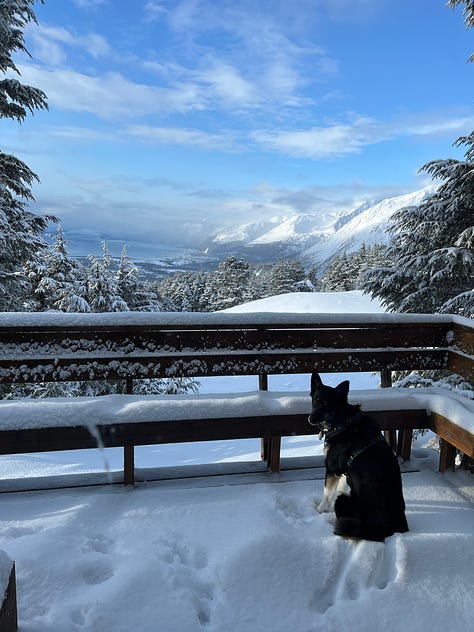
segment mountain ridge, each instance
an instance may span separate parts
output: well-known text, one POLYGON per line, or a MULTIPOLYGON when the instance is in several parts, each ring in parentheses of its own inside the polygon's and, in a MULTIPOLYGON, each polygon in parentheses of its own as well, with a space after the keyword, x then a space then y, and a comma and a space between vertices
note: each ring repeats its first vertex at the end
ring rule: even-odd
POLYGON ((305 267, 323 271, 334 257, 347 253, 355 252, 364 244, 368 246, 387 243, 389 239, 388 227, 390 219, 396 211, 404 207, 418 205, 436 189, 436 185, 430 185, 413 192, 376 201, 367 201, 355 209, 346 213, 330 213, 322 215, 303 213, 238 226, 228 227, 214 232, 205 242, 205 252, 211 254, 242 256, 254 261, 270 262, 279 258, 292 257, 300 258, 305 267), (235 238, 238 234, 252 238, 239 240, 235 238))

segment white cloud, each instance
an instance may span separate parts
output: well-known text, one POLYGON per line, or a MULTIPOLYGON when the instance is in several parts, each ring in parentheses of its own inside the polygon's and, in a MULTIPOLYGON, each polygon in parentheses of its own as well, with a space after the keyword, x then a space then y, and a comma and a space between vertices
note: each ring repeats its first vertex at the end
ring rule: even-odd
POLYGON ((72 0, 75 5, 80 8, 90 9, 90 8, 94 9, 99 7, 99 6, 108 4, 110 0, 72 0))
POLYGON ((79 49, 95 58, 105 57, 112 55, 112 49, 105 38, 101 35, 96 33, 90 33, 86 35, 77 35, 62 27, 35 24, 29 28, 28 35, 31 42, 32 51, 34 58, 46 63, 50 66, 55 66, 64 65, 67 60, 67 48, 79 49))
POLYGON ((129 119, 151 114, 180 113, 201 109, 205 106, 199 90, 195 85, 185 83, 169 88, 164 88, 131 82, 119 73, 108 73, 102 76, 92 76, 66 69, 55 71, 36 66, 19 66, 24 81, 32 85, 39 85, 47 94, 50 105, 78 112, 88 112, 106 120, 129 119))
POLYGON ((398 120, 386 122, 363 116, 358 116, 348 123, 331 123, 325 126, 294 130, 260 130, 252 133, 253 140, 262 147, 268 150, 291 156, 313 159, 315 160, 336 158, 362 151, 364 147, 401 137, 422 136, 452 135, 465 133, 474 126, 474 116, 441 116, 437 114, 425 114, 424 116, 408 117, 404 120, 398 120))
MULTIPOLYGON (((308 19, 301 21, 293 3, 285 0, 272 4, 242 0, 238 2, 220 1, 217 8, 216 3, 203 0, 186 0, 167 4, 166 20, 169 26, 183 43, 180 52, 187 61, 180 64, 187 65, 187 72, 194 73, 198 81, 204 83, 214 92, 215 98, 220 99, 228 106, 247 107, 260 107, 264 104, 276 103, 280 106, 299 107, 309 102, 302 91, 322 78, 337 72, 338 64, 324 49, 313 42, 314 34, 307 31, 308 24, 311 20, 311 13, 308 8, 308 19)), ((157 5, 162 16, 161 3, 152 2, 153 6, 157 5)), ((312 3, 305 0, 303 10, 312 3)))
POLYGON ((258 88, 254 84, 243 77, 237 68, 226 63, 215 61, 211 66, 204 71, 196 73, 196 78, 204 84, 207 84, 216 97, 221 100, 228 103, 240 106, 245 104, 249 105, 258 101, 260 97, 258 88))
POLYGON ((83 127, 65 126, 48 127, 48 135, 68 140, 87 142, 92 141, 109 142, 117 140, 117 134, 111 134, 113 133, 83 127))
POLYGON ((144 9, 145 19, 148 21, 153 21, 158 20, 165 16, 169 13, 168 9, 164 6, 162 2, 150 1, 145 4, 144 9))
POLYGON ((235 147, 231 134, 212 134, 192 129, 187 129, 156 127, 144 125, 133 125, 125 128, 122 132, 125 135, 134 137, 143 142, 149 143, 193 146, 208 150, 223 150, 232 151, 235 147))
POLYGON ((289 155, 314 159, 332 158, 360 151, 364 146, 383 139, 380 133, 376 133, 377 126, 372 119, 365 117, 359 117, 351 123, 336 123, 323 127, 313 127, 308 129, 281 131, 277 130, 269 131, 257 131, 252 134, 253 139, 260 145, 270 150, 289 155))

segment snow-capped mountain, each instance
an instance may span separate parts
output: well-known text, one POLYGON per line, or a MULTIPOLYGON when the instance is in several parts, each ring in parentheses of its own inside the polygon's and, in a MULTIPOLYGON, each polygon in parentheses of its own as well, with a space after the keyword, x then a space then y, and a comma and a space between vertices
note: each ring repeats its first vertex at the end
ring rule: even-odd
POLYGON ((387 199, 368 207, 364 205, 351 214, 350 220, 344 223, 339 220, 339 227, 328 238, 324 243, 313 246, 301 253, 301 258, 304 264, 319 269, 324 269, 333 258, 344 253, 356 252, 362 245, 371 246, 388 242, 389 236, 387 230, 390 218, 398 210, 404 207, 418 205, 436 189, 431 185, 415 192, 387 199))
POLYGON ((296 214, 289 217, 271 219, 223 229, 212 234, 202 246, 206 253, 222 256, 234 255, 244 257, 251 261, 272 262, 281 257, 299 257, 306 267, 324 270, 333 258, 343 253, 356 252, 364 243, 368 246, 387 243, 389 236, 387 230, 389 220, 398 209, 408 206, 417 205, 435 190, 435 186, 431 185, 418 191, 376 202, 368 201, 348 213, 330 213, 325 215, 307 214, 296 214))
POLYGON ((203 245, 203 249, 210 254, 233 254, 245 257, 249 260, 267 262, 274 261, 280 257, 300 256, 302 252, 314 245, 326 240, 333 231, 337 215, 331 214, 325 215, 297 214, 289 217, 279 218, 274 218, 268 221, 261 221, 223 229, 212 234, 203 245))
POLYGON ((333 232, 334 219, 334 215, 297 214, 285 219, 270 230, 250 242, 249 246, 257 246, 265 244, 273 244, 290 240, 298 240, 302 242, 315 239, 319 240, 333 232))
POLYGON ((261 220, 254 222, 226 227, 218 230, 213 233, 205 240, 204 245, 214 250, 220 247, 224 248, 231 244, 239 243, 246 244, 251 242, 280 224, 282 218, 275 217, 268 220, 261 220))

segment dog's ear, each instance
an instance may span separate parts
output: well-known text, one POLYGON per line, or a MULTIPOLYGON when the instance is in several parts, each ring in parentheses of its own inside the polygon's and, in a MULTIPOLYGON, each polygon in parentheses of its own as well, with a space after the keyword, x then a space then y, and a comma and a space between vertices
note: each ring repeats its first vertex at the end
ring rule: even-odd
POLYGON ((342 382, 336 387, 337 392, 347 398, 348 394, 350 385, 350 381, 346 380, 342 382))
POLYGON ((319 375, 315 370, 312 374, 311 381, 311 393, 312 393, 319 389, 322 385, 323 384, 321 379, 319 375))

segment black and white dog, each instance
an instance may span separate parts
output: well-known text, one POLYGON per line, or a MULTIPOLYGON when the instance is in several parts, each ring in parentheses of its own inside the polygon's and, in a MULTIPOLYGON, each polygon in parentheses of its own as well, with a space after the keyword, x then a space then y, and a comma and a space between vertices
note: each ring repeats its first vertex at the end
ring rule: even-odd
POLYGON ((314 371, 311 380, 312 411, 307 421, 325 436, 325 452, 326 472, 323 498, 318 508, 319 513, 335 509, 336 519, 334 533, 339 536, 380 541, 395 533, 408 531, 399 465, 396 457, 384 438, 376 421, 360 410, 360 406, 348 404, 349 381, 344 381, 334 388, 323 384, 318 373, 314 371), (350 494, 343 493, 347 483, 350 489, 350 494))

